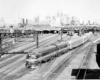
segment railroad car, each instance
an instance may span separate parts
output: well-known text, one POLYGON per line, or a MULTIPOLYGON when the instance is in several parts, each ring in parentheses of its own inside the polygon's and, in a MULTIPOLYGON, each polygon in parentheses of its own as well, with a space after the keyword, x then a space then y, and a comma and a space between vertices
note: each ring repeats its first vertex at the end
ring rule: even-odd
POLYGON ((49 45, 51 46, 44 47, 37 49, 32 52, 28 54, 27 55, 26 60, 26 64, 25 64, 27 68, 34 68, 41 63, 43 63, 50 60, 54 59, 56 57, 61 55, 65 53, 64 50, 61 49, 67 48, 65 49, 68 50, 69 50, 79 46, 83 44, 88 41, 88 38, 89 40, 92 35, 91 33, 87 33, 86 35, 82 36, 77 39, 69 40, 70 41, 61 42, 57 44, 49 45), (59 52, 61 50, 63 51, 61 52, 59 52))
POLYGON ((84 35, 81 37, 83 42, 82 41, 83 44, 88 41, 88 36, 86 35, 84 35))
POLYGON ((54 59, 55 58, 60 56, 67 52, 69 50, 68 46, 67 48, 64 48, 58 51, 54 52, 51 54, 47 55, 43 57, 37 58, 37 59, 33 57, 35 56, 32 57, 30 57, 35 59, 32 61, 31 59, 26 61, 30 61, 26 63, 31 65, 26 65, 28 69, 29 68, 35 68, 40 65, 54 59))
MULTIPOLYGON (((42 47, 33 51, 29 53, 26 57, 27 61, 26 59, 26 66, 27 68, 29 64, 30 67, 32 61, 34 62, 38 62, 36 61, 35 60, 38 59, 39 59, 38 61, 42 60, 41 59, 42 58, 49 55, 50 54, 51 56, 53 52, 64 48, 68 47, 68 46, 67 42, 63 42, 56 44, 52 44, 49 46, 42 47), (33 59, 34 59, 34 60, 33 60, 33 59)), ((33 64, 34 64, 34 63, 33 62, 33 64)))
POLYGON ((35 50, 31 52, 26 56, 28 57, 29 55, 33 55, 34 54, 36 58, 38 58, 49 54, 60 49, 64 48, 68 46, 67 42, 60 42, 62 43, 54 44, 50 44, 52 45, 42 47, 35 50))
POLYGON ((46 55, 54 51, 56 51, 57 48, 55 47, 57 46, 51 45, 48 47, 44 46, 46 47, 42 47, 31 52, 26 56, 30 55, 30 56, 34 54, 36 58, 38 58, 46 55))
POLYGON ((81 37, 83 42, 82 41, 83 44, 89 40, 90 40, 90 39, 92 36, 92 32, 90 32, 86 34, 81 37))
POLYGON ((82 45, 82 38, 78 38, 76 39, 72 39, 74 40, 67 41, 69 45, 69 49, 72 49, 79 46, 81 43, 82 45))

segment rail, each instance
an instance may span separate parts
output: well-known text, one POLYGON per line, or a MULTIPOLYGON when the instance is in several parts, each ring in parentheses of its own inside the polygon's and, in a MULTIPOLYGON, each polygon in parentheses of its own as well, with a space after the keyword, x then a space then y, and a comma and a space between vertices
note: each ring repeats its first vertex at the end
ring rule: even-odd
POLYGON ((91 57, 93 53, 93 51, 95 44, 91 44, 91 45, 83 59, 78 69, 73 69, 72 72, 72 76, 76 76, 76 79, 87 79, 87 77, 92 71, 90 68, 90 63, 91 57))
MULTIPOLYGON (((1 68, 3 68, 5 66, 14 62, 14 61, 16 61, 17 59, 19 59, 23 57, 23 59, 19 62, 16 63, 16 65, 13 64, 9 67, 7 69, 3 70, 0 72, 0 80, 3 80, 4 79, 4 80, 12 80, 10 78, 12 78, 12 77, 15 78, 15 77, 19 77, 26 74, 26 72, 31 71, 25 68, 25 67, 22 68, 22 69, 16 72, 17 75, 16 76, 14 75, 14 77, 13 77, 13 75, 9 76, 8 74, 16 69, 17 67, 23 64, 23 66, 25 66, 24 62, 25 62, 25 56, 22 54, 22 55, 17 55, 15 58, 13 58, 13 60, 8 61, 6 63, 4 63, 2 65, 0 65, 1 68), (2 73, 7 73, 2 75, 2 73), (6 77, 7 79, 5 79, 6 77), (20 72, 21 71, 21 72, 20 72)), ((58 40, 60 37, 58 37, 56 36, 57 38, 55 40, 53 40, 55 36, 53 36, 49 38, 46 38, 46 39, 40 41, 41 43, 40 43, 40 48, 41 46, 46 45, 46 42, 48 45, 57 41, 56 40, 58 40)), ((25 51, 27 53, 27 52, 31 52, 32 50, 35 49, 35 46, 34 45, 31 46, 23 49, 23 50, 19 50, 19 52, 23 53, 22 52, 24 53, 23 51, 25 51), (33 47, 32 46, 33 46, 33 47)), ((17 53, 17 52, 14 52, 17 53)), ((2 59, 0 60, 1 61, 2 59)), ((10 56, 12 56, 10 55, 10 56)), ((14 56, 14 55, 13 55, 14 56)))
POLYGON ((46 76, 43 80, 53 80, 62 72, 60 71, 64 71, 62 70, 71 63, 71 61, 76 57, 74 56, 78 56, 76 55, 82 51, 87 48, 86 46, 83 50, 82 48, 81 50, 82 46, 80 47, 76 49, 74 55, 73 53, 68 56, 61 61, 61 63, 56 66, 51 72, 51 73, 46 76))

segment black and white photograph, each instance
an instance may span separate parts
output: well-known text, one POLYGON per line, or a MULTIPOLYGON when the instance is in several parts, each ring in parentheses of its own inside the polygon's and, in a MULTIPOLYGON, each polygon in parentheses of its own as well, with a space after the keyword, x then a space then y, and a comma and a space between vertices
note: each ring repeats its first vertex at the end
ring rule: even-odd
POLYGON ((100 80, 100 0, 0 0, 0 80, 100 80))

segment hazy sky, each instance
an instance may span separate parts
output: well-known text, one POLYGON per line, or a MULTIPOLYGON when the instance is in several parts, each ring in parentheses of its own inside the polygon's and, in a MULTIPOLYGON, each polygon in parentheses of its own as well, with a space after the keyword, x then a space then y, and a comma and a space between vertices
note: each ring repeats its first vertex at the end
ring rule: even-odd
POLYGON ((17 19, 23 17, 25 18, 32 19, 36 16, 39 15, 41 17, 48 15, 55 15, 57 12, 58 11, 68 14, 68 16, 76 16, 78 19, 83 20, 87 20, 85 21, 89 20, 93 21, 98 22, 100 23, 100 0, 0 0, 0 18, 4 18, 5 20, 5 22, 9 22, 10 23, 16 21, 14 20, 19 20, 17 19))

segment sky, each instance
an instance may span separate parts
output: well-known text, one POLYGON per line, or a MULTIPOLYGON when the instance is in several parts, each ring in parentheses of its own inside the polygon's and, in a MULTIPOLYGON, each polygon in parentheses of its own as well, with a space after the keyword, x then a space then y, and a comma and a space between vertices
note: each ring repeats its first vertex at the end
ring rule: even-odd
POLYGON ((58 12, 61 12, 67 14, 69 16, 74 16, 80 20, 81 21, 86 21, 90 20, 91 22, 95 22, 100 23, 100 0, 0 0, 0 20, 4 18, 4 21, 8 23, 12 23, 16 21, 18 21, 18 19, 25 18, 33 20, 35 16, 40 16, 40 18, 44 18, 42 17, 49 15, 54 15, 58 12))

